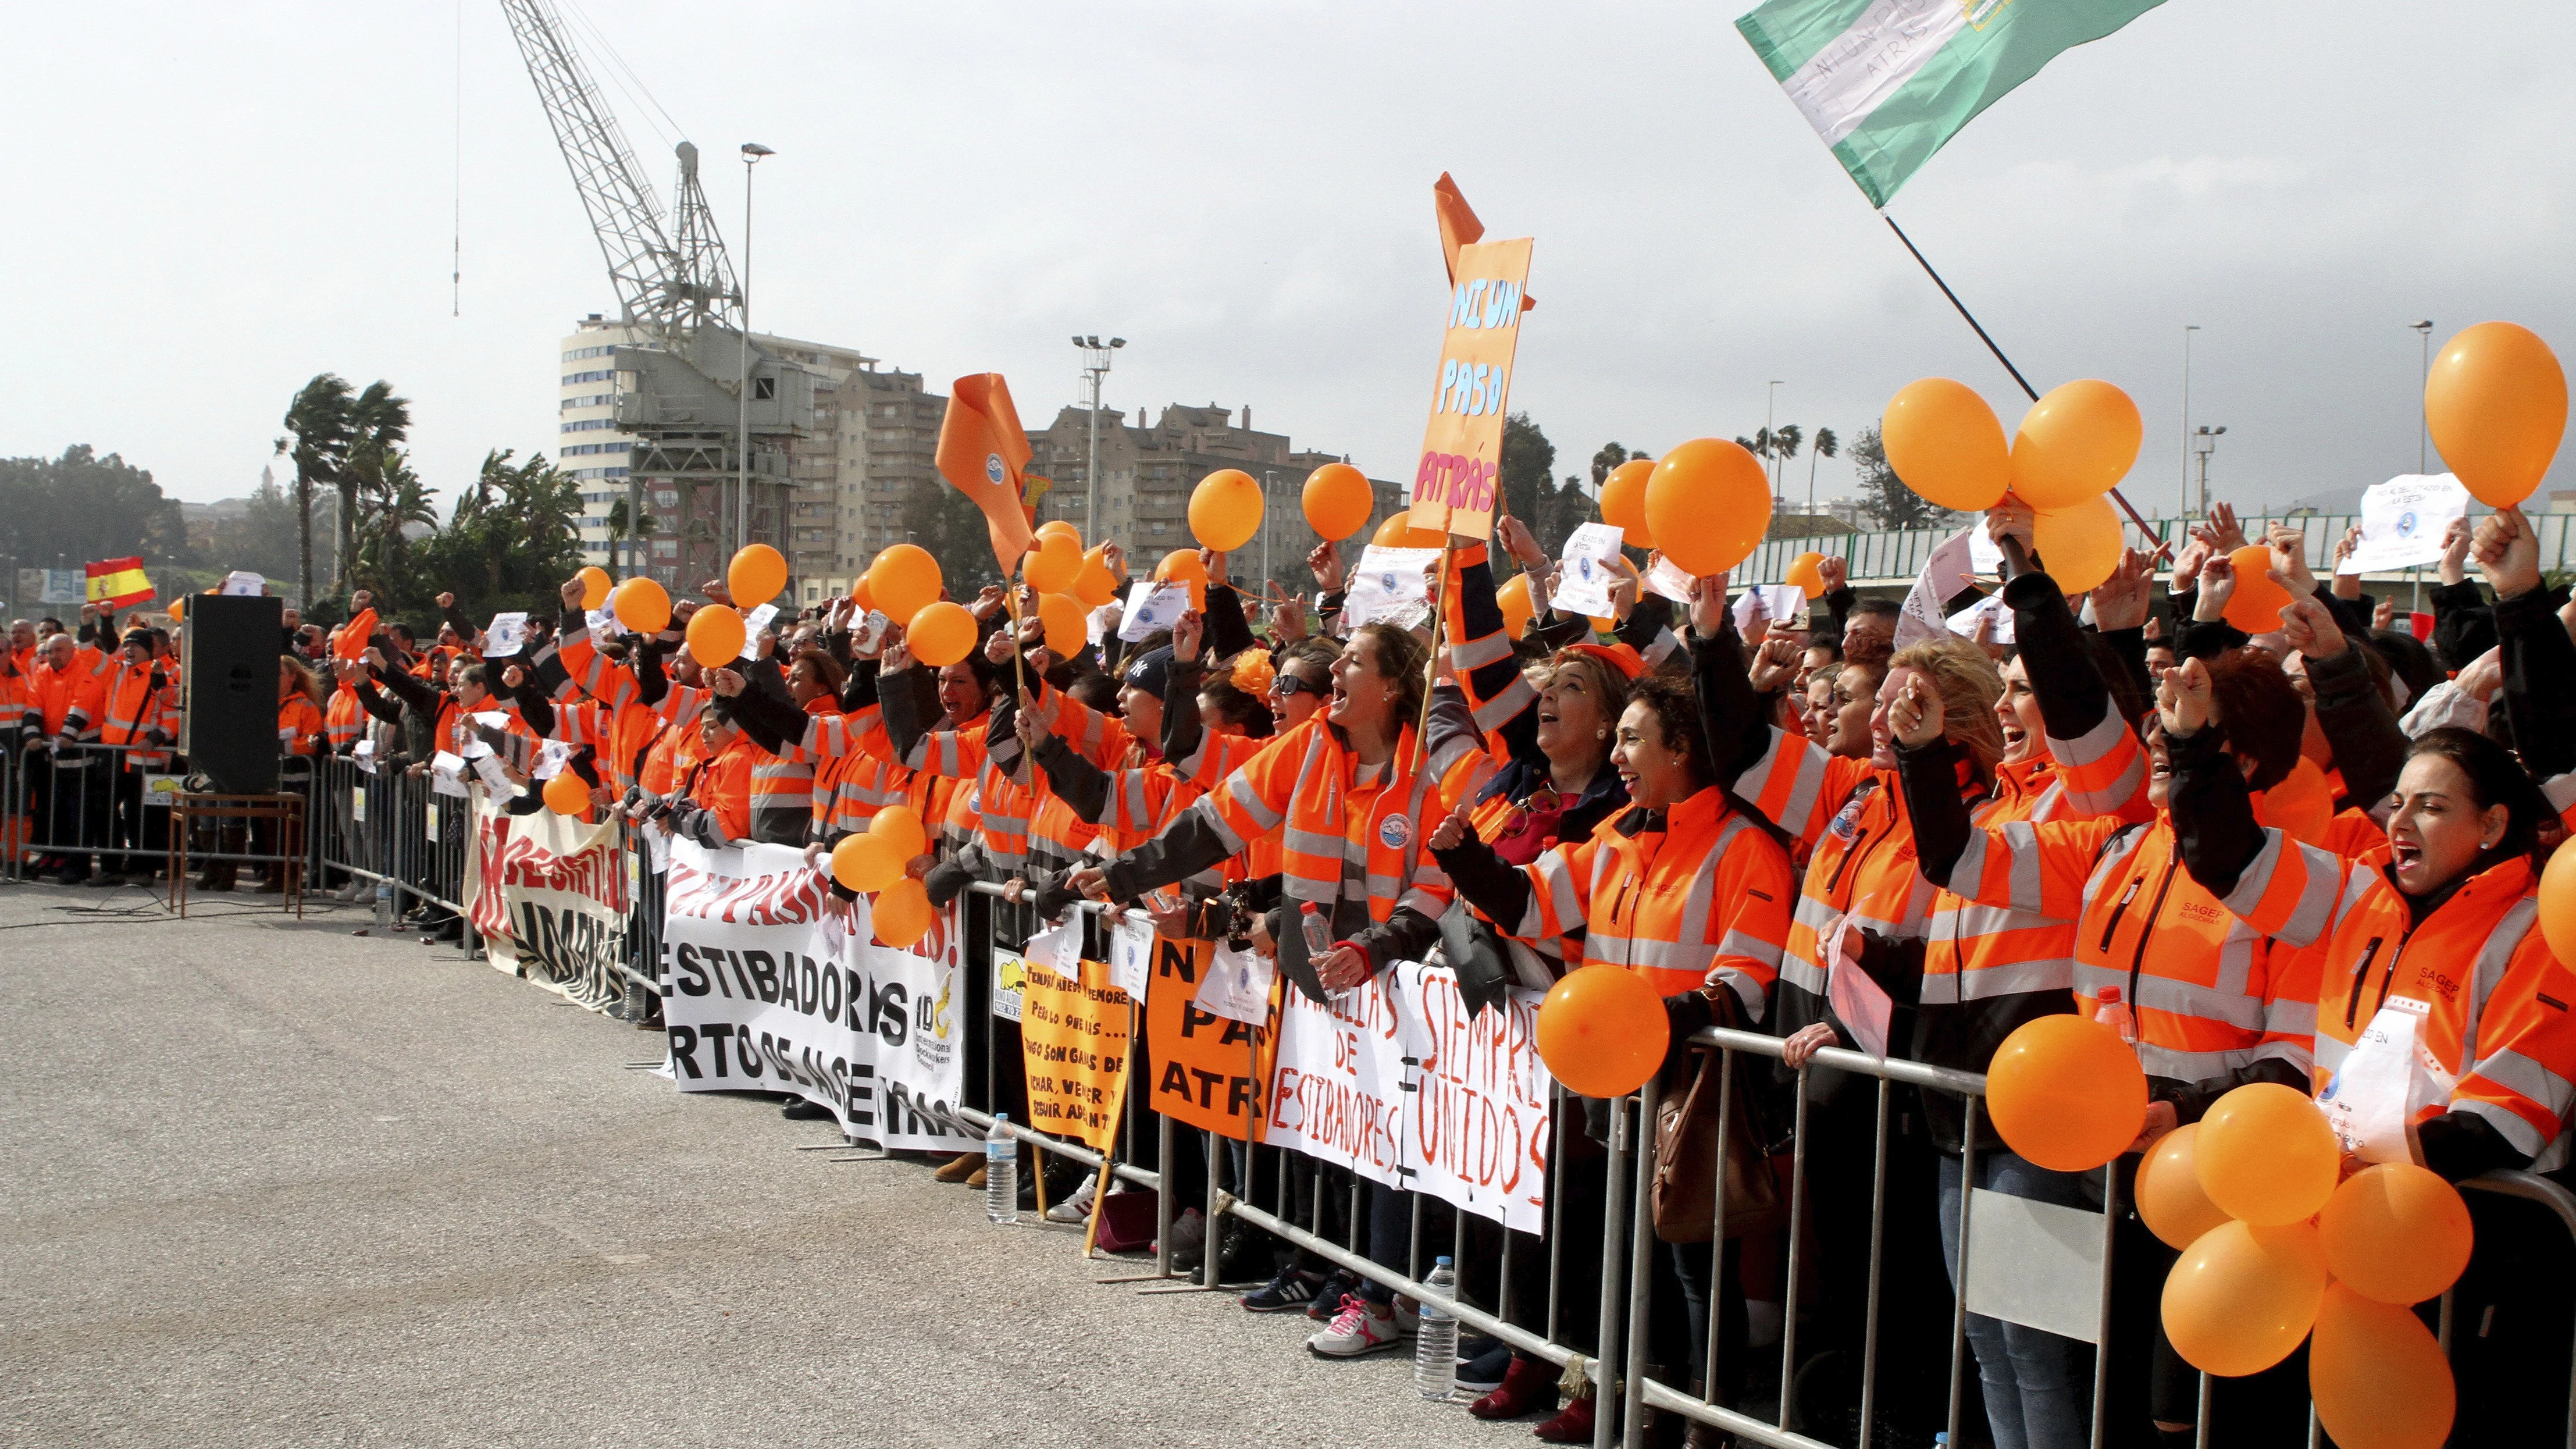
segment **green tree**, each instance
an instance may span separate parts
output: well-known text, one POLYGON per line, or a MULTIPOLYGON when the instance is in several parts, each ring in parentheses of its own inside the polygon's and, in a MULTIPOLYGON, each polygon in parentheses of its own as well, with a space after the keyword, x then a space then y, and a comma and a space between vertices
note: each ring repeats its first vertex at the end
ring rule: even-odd
POLYGON ((211 525, 206 545, 197 552, 197 561, 215 571, 245 570, 260 573, 266 578, 282 579, 292 574, 296 567, 300 513, 267 468, 263 468, 261 481, 240 516, 217 518, 211 525))
POLYGON ((419 527, 435 533, 438 518, 428 499, 425 486, 408 464, 408 457, 399 448, 372 461, 366 487, 359 497, 349 587, 365 587, 390 610, 424 605, 437 591, 414 565, 415 546, 410 531, 419 527))
MULTIPOLYGON (((628 501, 623 498, 613 501, 605 517, 604 526, 612 545, 612 557, 617 552, 616 545, 627 543, 637 535, 631 525, 628 501)), ((622 573, 632 575, 637 567, 633 547, 625 549, 626 556, 622 573)))
POLYGON ((1808 494, 1808 509, 1811 514, 1814 508, 1815 482, 1817 464, 1820 459, 1837 457, 1839 447, 1839 439, 1831 427, 1819 427, 1810 445, 1809 455, 1811 464, 1808 494))
POLYGON ((0 552, 13 566, 77 568, 89 561, 140 555, 152 566, 189 561, 186 532, 177 501, 165 498, 149 472, 132 466, 115 453, 101 457, 87 444, 68 446, 59 458, 0 458, 0 552))
POLYGON ((1874 424, 1862 430, 1853 443, 1850 451, 1866 508, 1882 529, 1896 530, 1933 527, 1945 524, 1953 514, 1927 501, 1904 484, 1887 461, 1879 426, 1874 424))
POLYGON ((474 483, 459 496, 447 527, 411 549, 420 579, 458 596, 459 606, 471 614, 523 609, 555 610, 557 589, 583 565, 575 522, 581 505, 577 483, 537 453, 523 464, 512 465, 513 449, 488 452, 474 483))
POLYGON ((335 551, 335 597, 349 592, 349 573, 357 554, 363 493, 372 492, 388 500, 399 487, 387 481, 387 473, 407 436, 410 421, 409 400, 394 394, 389 383, 378 379, 347 405, 349 443, 345 460, 334 481, 338 492, 338 545, 335 551))
POLYGON ((1525 412, 1513 412, 1505 418, 1499 466, 1503 510, 1535 526, 1540 519, 1543 495, 1551 491, 1556 448, 1525 412))
MULTIPOLYGON (((984 513, 956 489, 941 483, 914 490, 904 503, 901 518, 908 540, 928 551, 939 564, 948 595, 961 602, 972 600, 983 584, 1001 582, 984 513)), ((1133 558, 1127 560, 1132 570, 1149 570, 1156 560, 1133 558)))
POLYGON ((277 450, 290 455, 295 468, 295 505, 298 517, 298 603, 309 608, 315 602, 312 542, 312 510, 317 489, 337 486, 347 466, 350 449, 355 440, 354 396, 347 382, 334 373, 318 374, 296 393, 283 420, 288 436, 278 439, 277 450))

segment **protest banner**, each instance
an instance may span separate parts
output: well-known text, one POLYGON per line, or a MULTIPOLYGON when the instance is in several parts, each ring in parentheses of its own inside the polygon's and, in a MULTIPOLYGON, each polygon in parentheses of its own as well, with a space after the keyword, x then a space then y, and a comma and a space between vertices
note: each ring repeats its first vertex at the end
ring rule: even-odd
POLYGON ((1210 963, 1210 943, 1156 938, 1152 982, 1147 998, 1147 1054, 1153 1082, 1148 1105, 1184 1124, 1245 1141, 1277 1046, 1275 1006, 1270 1022, 1258 1027, 1220 1017, 1195 1005, 1196 990, 1210 963))
POLYGON ((1323 1004, 1298 991, 1287 992, 1279 1012, 1279 1045, 1268 1098, 1275 1107, 1264 1125, 1264 1143, 1294 1150, 1388 1186, 1403 1186, 1405 1074, 1393 999, 1382 977, 1375 977, 1323 1004))
POLYGON ((487 953, 514 955, 517 973, 587 1008, 606 1011, 623 1000, 623 983, 616 967, 626 948, 627 875, 613 822, 589 824, 550 811, 517 818, 504 816, 499 875, 507 928, 485 940, 487 953))
POLYGON ((1410 526, 1482 539, 1490 535, 1500 489, 1500 466, 1509 376, 1514 362, 1532 242, 1525 238, 1464 245, 1457 250, 1437 387, 1410 497, 1410 526))
POLYGON ((1106 962, 1082 960, 1078 983, 1048 969, 1024 973, 1020 1018, 1028 1126, 1105 1151, 1114 1145, 1125 1103, 1131 1035, 1129 998, 1110 982, 1110 968, 1106 962))
POLYGON ((714 852, 686 840, 672 844, 661 947, 665 1018, 673 1078, 682 1091, 738 1090, 791 1092, 828 1107, 846 1134, 893 1148, 955 1152, 972 1149, 981 1137, 958 1124, 953 1111, 963 1089, 962 931, 956 910, 944 911, 914 950, 896 951, 872 944, 866 901, 835 906, 825 880, 792 848, 754 844, 714 852))
POLYGON ((2449 522, 2465 518, 2471 495, 2453 474, 2402 475, 2366 489, 2360 505, 2362 535, 2353 550, 2335 566, 2337 574, 2356 574, 2438 564, 2444 553, 2443 541, 2449 522))
POLYGON ((472 799, 467 813, 469 862, 465 880, 464 914, 471 927, 483 940, 489 963, 515 976, 519 971, 512 943, 501 871, 512 821, 501 803, 487 795, 472 799))

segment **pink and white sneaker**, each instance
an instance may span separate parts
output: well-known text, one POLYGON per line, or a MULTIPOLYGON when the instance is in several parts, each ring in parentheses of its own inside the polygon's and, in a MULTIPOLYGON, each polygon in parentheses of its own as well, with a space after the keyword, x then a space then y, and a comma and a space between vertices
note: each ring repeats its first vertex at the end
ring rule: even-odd
POLYGON ((1358 1357, 1399 1345, 1417 1331, 1417 1315, 1399 1305, 1375 1305, 1356 1294, 1344 1294, 1338 1311, 1327 1328, 1310 1336, 1306 1342, 1311 1352, 1324 1357, 1358 1357))

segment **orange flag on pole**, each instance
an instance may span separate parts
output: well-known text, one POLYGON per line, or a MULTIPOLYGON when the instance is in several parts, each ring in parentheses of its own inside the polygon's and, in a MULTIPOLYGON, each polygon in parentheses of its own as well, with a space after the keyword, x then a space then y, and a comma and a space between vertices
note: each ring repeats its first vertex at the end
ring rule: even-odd
POLYGON ((1033 530, 1021 501, 1023 471, 1032 454, 1002 374, 988 372, 955 379, 936 450, 936 466, 943 477, 984 511, 998 566, 1007 580, 1033 542, 1033 530))
MULTIPOLYGON (((1449 174, 1444 172, 1435 184, 1435 208, 1449 281, 1453 289, 1457 283, 1457 265, 1460 249, 1482 239, 1485 228, 1449 174)), ((1525 294, 1520 298, 1520 309, 1525 311, 1535 307, 1535 301, 1525 294)))

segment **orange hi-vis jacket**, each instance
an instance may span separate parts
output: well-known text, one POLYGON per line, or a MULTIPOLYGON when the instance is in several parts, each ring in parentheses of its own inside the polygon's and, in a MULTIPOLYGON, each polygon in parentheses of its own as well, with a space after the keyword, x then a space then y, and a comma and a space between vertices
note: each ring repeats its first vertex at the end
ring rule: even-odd
POLYGON ((703 759, 692 767, 686 785, 687 798, 714 817, 725 839, 721 842, 701 839, 702 844, 742 843, 751 839, 752 769, 763 753, 749 738, 737 734, 712 757, 703 759))
MULTIPOLYGON (((784 758, 755 746, 755 757, 750 776, 751 818, 754 839, 773 844, 800 845, 807 841, 814 818, 815 767, 792 751, 784 758)), ((832 699, 819 696, 803 710, 809 717, 838 716, 832 699)))
POLYGON ((367 715, 352 685, 335 682, 324 710, 326 740, 334 753, 342 752, 355 744, 365 730, 367 715))
POLYGON ((137 665, 121 659, 103 694, 104 721, 98 738, 105 744, 130 746, 125 755, 125 767, 137 770, 164 769, 172 758, 165 742, 176 740, 179 732, 179 690, 174 676, 164 673, 157 688, 153 678, 161 663, 156 660, 137 665), (164 747, 152 748, 147 733, 159 729, 165 741, 164 747))
POLYGON ((700 762, 705 748, 696 722, 697 702, 693 702, 681 717, 669 724, 647 749, 637 775, 637 786, 644 794, 665 800, 685 790, 689 773, 700 762))
POLYGON ((1295 901, 1315 903, 1332 915, 1335 933, 1346 936, 1365 922, 1385 923, 1400 905, 1436 922, 1455 893, 1423 842, 1443 806, 1433 787, 1441 761, 1435 756, 1413 773, 1398 773, 1418 749, 1412 725, 1406 725, 1392 761, 1374 771, 1366 770, 1321 714, 1276 738, 1226 779, 1223 786, 1192 807, 1236 853, 1263 835, 1278 833, 1282 844, 1282 894, 1295 901))
POLYGON ((43 734, 77 740, 92 737, 103 715, 104 679, 84 666, 77 655, 68 667, 58 670, 41 662, 33 673, 29 699, 38 714, 43 734))
MULTIPOLYGON (((1890 942, 1923 938, 1935 891, 1916 871, 1911 831, 1900 805, 1897 772, 1877 769, 1868 760, 1834 756, 1802 737, 1772 728, 1770 749, 1735 781, 1736 794, 1780 827, 1809 861, 1784 946, 1778 980, 1813 1000, 1819 1011, 1828 991, 1828 977, 1818 961, 1820 932, 1839 914, 1890 942)), ((1797 1025, 1824 1018, 1808 1013, 1797 1025)))
POLYGON ((578 748, 591 747, 603 781, 620 795, 636 783, 637 767, 664 727, 664 719, 654 710, 637 703, 614 709, 593 700, 557 705, 551 738, 578 748))
POLYGON ((790 748, 815 764, 818 796, 827 778, 832 786, 828 805, 818 799, 817 814, 825 823, 827 837, 864 831, 879 811, 911 801, 915 774, 893 758, 893 745, 883 725, 881 705, 872 704, 847 714, 819 713, 812 715, 803 738, 790 748))
POLYGON ((1531 942, 1581 938, 1581 964, 1609 964, 1637 971, 1665 997, 1697 990, 1714 978, 1734 990, 1747 1020, 1761 1021, 1782 957, 1796 886, 1785 851, 1771 835, 1728 805, 1724 791, 1712 785, 1662 812, 1634 806, 1602 822, 1586 841, 1552 848, 1521 870, 1531 886, 1528 909, 1510 933, 1531 942))
POLYGON ((310 757, 316 754, 327 737, 323 711, 299 690, 281 701, 278 713, 278 729, 281 752, 288 757, 310 757))
POLYGON ((31 679, 21 662, 23 655, 11 654, 0 660, 0 735, 11 741, 25 727, 32 707, 31 679))
POLYGON ((1947 888, 1965 900, 2044 917, 2076 917, 2074 1001, 2079 1014, 2092 1016, 2105 987, 2119 986, 2135 1020, 2140 1063, 2150 1076, 2186 1083, 2239 1079, 2267 1060, 2304 1076, 2311 1068, 2317 985, 2302 952, 2275 946, 2225 907, 2186 872, 2170 813, 2161 811, 2150 824, 2132 825, 2111 817, 2076 821, 2014 822, 1975 831, 1946 877, 1947 888))
POLYGON ((2470 877, 2419 924, 2384 870, 2390 855, 2385 844, 2358 859, 2343 858, 2265 828, 2265 843, 2222 903, 2247 926, 2294 948, 2323 942, 2314 1036, 2316 1094, 2330 1097, 2344 1061, 2383 1005, 2396 998, 2424 1004, 2418 1039, 2454 1084, 2448 1102, 2420 1109, 2417 1123, 2450 1111, 2477 1115, 2542 1173, 2566 1164, 2570 1110, 2576 1108, 2576 974, 2554 956, 2538 928, 2537 879, 2527 856, 2508 858, 2470 877))

